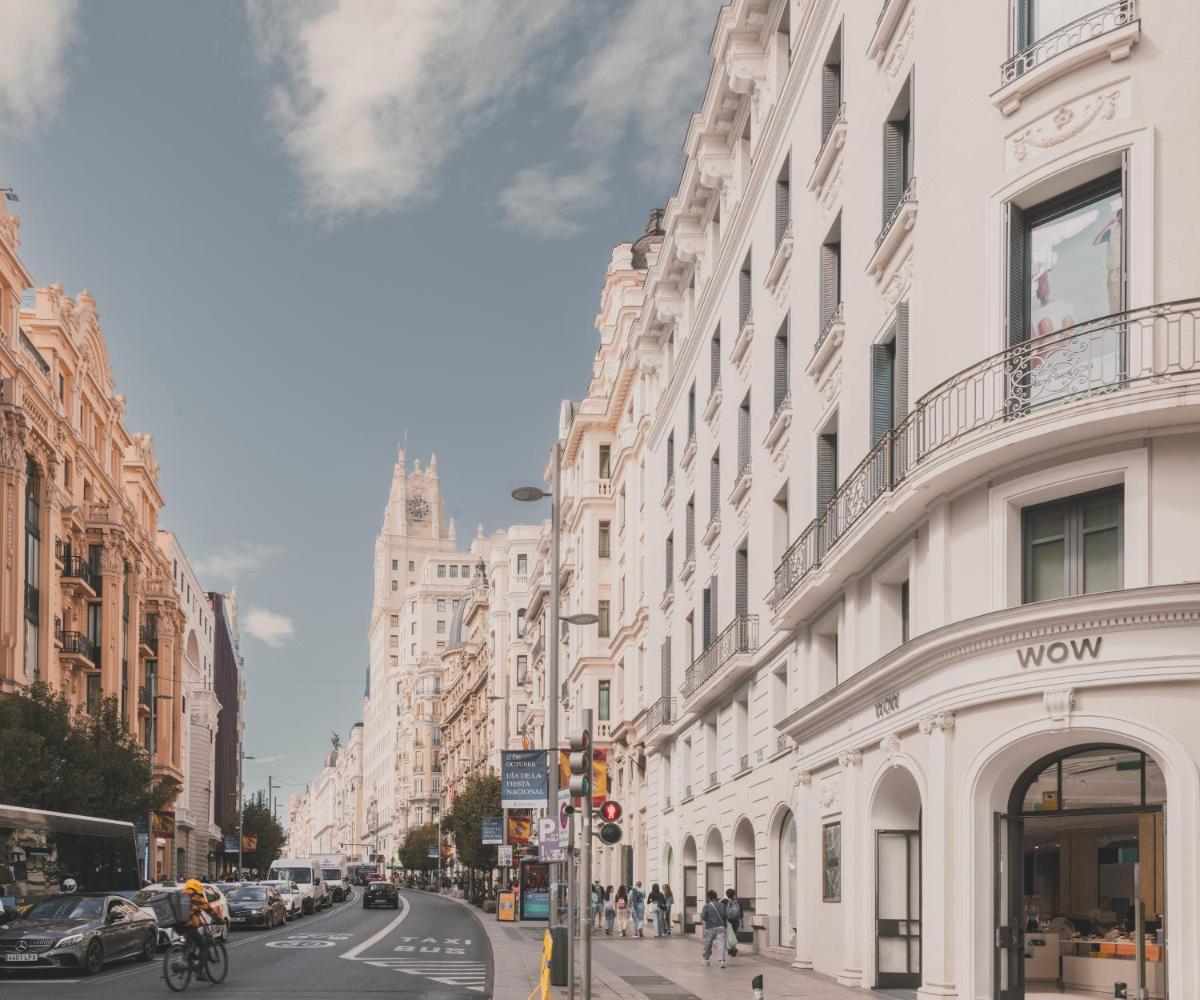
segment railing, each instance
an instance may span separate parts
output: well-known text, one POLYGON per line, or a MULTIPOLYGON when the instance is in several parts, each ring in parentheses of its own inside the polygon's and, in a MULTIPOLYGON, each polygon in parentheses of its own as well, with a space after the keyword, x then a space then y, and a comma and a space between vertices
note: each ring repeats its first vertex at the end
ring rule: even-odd
POLYGON ((149 688, 146 686, 139 686, 138 691, 138 704, 147 708, 150 708, 150 699, 149 688))
POLYGON ((846 122, 846 103, 843 101, 840 105, 833 121, 829 124, 828 129, 823 129, 821 137, 821 145, 814 159, 814 164, 818 163, 825 152, 828 143, 837 125, 846 122))
POLYGON ((719 507, 713 510, 705 530, 705 535, 708 536, 715 528, 719 528, 721 521, 720 509, 719 507))
POLYGON ((670 580, 666 585, 660 600, 660 606, 666 604, 674 600, 674 581, 670 580))
POLYGON ((610 478, 602 478, 598 481, 597 488, 597 492, 600 497, 612 497, 612 483, 610 478))
POLYGON ((915 200, 915 190, 916 178, 914 175, 909 181, 900 197, 883 226, 875 241, 875 252, 878 252, 906 205, 915 200))
POLYGON ((750 758, 750 754, 742 754, 739 760, 739 772, 743 772, 748 771, 751 767, 750 758))
POLYGON ((64 631, 59 634, 61 653, 81 656, 98 665, 97 660, 97 654, 91 642, 86 635, 75 631, 64 631))
POLYGON ((843 482, 819 517, 810 522, 784 555, 775 572, 773 604, 777 607, 827 556, 847 530, 880 500, 944 449, 993 424, 1019 421, 1062 405, 1125 391, 1142 381, 1157 382, 1180 376, 1200 376, 1200 299, 1189 299, 1120 313, 1078 324, 1060 332, 1020 343, 964 370, 923 395, 897 429, 887 432, 843 482))
POLYGON ((783 414, 790 411, 791 405, 791 391, 789 388, 776 406, 774 413, 769 423, 767 435, 769 436, 783 414))
POLYGON ((751 469, 751 455, 748 453, 739 458, 737 473, 734 481, 733 492, 737 491, 738 486, 746 475, 750 473, 751 469))
POLYGON ((158 637, 156 628, 154 626, 142 625, 139 630, 139 638, 140 644, 158 653, 158 637))
POLYGON ((51 370, 49 365, 23 329, 19 327, 19 336, 20 342, 23 348, 31 357, 44 376, 49 376, 51 370))
POLYGON ((790 737, 785 734, 781 733, 777 735, 776 748, 776 753, 782 753, 793 749, 793 743, 790 737))
POLYGON ((708 788, 712 788, 718 785, 718 771, 711 771, 708 775, 708 788))
POLYGON ((36 615, 40 613, 40 589, 31 583, 26 582, 24 586, 24 609, 26 613, 36 615))
POLYGON ((683 801, 685 802, 690 800, 693 798, 692 787, 689 783, 684 789, 684 794, 683 801))
POLYGON ((826 321, 814 345, 814 355, 818 352, 828 337, 834 326, 843 321, 844 311, 844 306, 843 302, 839 301, 836 307, 826 321))
POLYGON ((545 641, 544 636, 539 638, 532 648, 531 657, 533 662, 537 662, 539 658, 545 651, 545 641))
POLYGON ((1023 50, 1001 65, 1001 86, 1007 85, 1037 66, 1078 45, 1127 25, 1136 19, 1136 0, 1116 0, 1066 24, 1056 30, 1033 41, 1023 50))
POLYGON ((758 644, 758 617, 754 615, 739 615, 732 621, 686 671, 683 692, 685 697, 689 697, 721 669, 733 656, 755 650, 758 644))
POLYGON ((665 725, 669 725, 675 721, 675 699, 670 697, 663 697, 654 703, 647 713, 643 727, 643 733, 648 734, 665 725))
POLYGON ((86 559, 78 556, 69 556, 64 558, 62 574, 64 578, 81 580, 99 594, 99 579, 92 566, 86 559))

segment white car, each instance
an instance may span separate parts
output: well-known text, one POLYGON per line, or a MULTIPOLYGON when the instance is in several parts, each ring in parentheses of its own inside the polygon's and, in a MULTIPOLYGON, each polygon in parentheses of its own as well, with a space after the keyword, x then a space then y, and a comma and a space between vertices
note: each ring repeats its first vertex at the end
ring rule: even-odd
MULTIPOLYGON (((203 883, 206 898, 212 908, 214 925, 213 934, 219 940, 227 940, 229 932, 229 919, 228 902, 223 892, 215 884, 203 883)), ((153 909, 146 904, 156 895, 166 892, 182 892, 180 884, 151 884, 142 889, 132 897, 131 902, 143 912, 151 916, 155 916, 153 909)), ((158 943, 160 947, 166 946, 178 937, 178 933, 169 927, 159 925, 158 943)))
POLYGON ((303 911, 302 902, 302 895, 298 885, 294 881, 286 880, 265 880, 259 884, 275 887, 284 902, 287 920, 291 920, 302 915, 303 911))

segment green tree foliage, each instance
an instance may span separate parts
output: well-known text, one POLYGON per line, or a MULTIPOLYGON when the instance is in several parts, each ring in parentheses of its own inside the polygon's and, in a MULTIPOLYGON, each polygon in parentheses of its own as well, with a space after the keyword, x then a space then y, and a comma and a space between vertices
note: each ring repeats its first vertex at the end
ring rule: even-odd
POLYGON ((420 871, 435 871, 438 866, 437 856, 430 858, 428 848, 438 844, 438 827, 434 824, 427 824, 413 828, 408 831, 399 852, 402 866, 406 869, 420 871))
POLYGON ((125 821, 145 817, 151 808, 163 808, 171 803, 178 788, 160 781, 151 793, 151 770, 147 754, 119 714, 116 697, 103 698, 95 715, 73 710, 65 694, 40 681, 16 693, 0 695, 0 802, 39 809, 75 813, 125 821))
POLYGON ((281 824, 275 819, 263 793, 259 793, 244 804, 242 820, 244 837, 254 836, 257 840, 255 850, 244 854, 244 867, 255 869, 264 877, 271 864, 281 856, 281 850, 285 837, 285 831, 281 824))
POLYGON ((496 846, 482 844, 482 825, 485 817, 494 817, 502 815, 499 777, 493 773, 473 775, 467 779, 463 791, 457 796, 450 811, 444 818, 444 822, 453 833, 456 854, 463 865, 471 869, 489 870, 495 867, 497 859, 496 846))

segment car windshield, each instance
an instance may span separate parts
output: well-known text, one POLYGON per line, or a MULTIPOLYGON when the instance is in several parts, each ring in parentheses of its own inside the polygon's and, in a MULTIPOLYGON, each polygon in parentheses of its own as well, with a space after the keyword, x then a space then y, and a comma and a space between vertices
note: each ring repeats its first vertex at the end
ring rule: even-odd
POLYGON ((243 887, 234 890, 228 898, 232 901, 261 901, 265 899, 267 890, 262 887, 243 887))
POLYGON ((390 883, 377 881, 370 883, 369 889, 373 890, 386 890, 390 885, 390 883))
POLYGON ((341 880, 342 874, 340 870, 336 869, 323 869, 323 876, 329 880, 341 880))
POLYGON ((137 906, 146 906, 156 897, 162 894, 163 890, 157 890, 145 889, 135 893, 130 902, 137 906))
POLYGON ((103 899, 95 897, 77 897, 61 896, 42 900, 34 904, 26 914, 27 919, 51 921, 57 921, 69 919, 96 919, 102 914, 103 899))
POLYGON ((263 882, 262 885, 271 887, 282 893, 286 893, 290 891, 288 883, 280 881, 269 881, 267 882, 263 882))
POLYGON ((296 867, 277 867, 272 869, 272 873, 276 878, 289 880, 301 884, 309 884, 312 880, 312 872, 310 868, 296 867))

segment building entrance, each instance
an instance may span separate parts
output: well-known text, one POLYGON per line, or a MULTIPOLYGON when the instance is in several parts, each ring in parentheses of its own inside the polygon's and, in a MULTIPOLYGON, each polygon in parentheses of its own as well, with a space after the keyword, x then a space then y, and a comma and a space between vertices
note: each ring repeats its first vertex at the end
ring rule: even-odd
POLYGON ((1123 995, 1157 998, 1166 997, 1165 784, 1159 765, 1140 751, 1112 745, 1087 745, 1041 759, 1023 773, 1013 789, 1008 812, 994 816, 994 896, 995 948, 993 996, 998 1000, 1033 1000, 1041 996, 1088 998, 1123 995))

